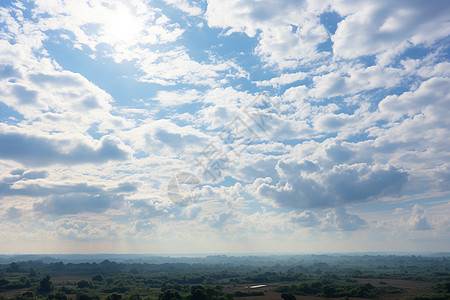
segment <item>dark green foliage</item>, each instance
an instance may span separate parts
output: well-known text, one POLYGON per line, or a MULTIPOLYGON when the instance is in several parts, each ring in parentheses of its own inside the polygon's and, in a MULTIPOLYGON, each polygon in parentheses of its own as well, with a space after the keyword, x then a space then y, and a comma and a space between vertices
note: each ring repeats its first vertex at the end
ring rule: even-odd
POLYGON ((102 275, 98 274, 96 275, 93 277, 92 276, 92 281, 102 282, 104 280, 102 275))
POLYGON ((29 273, 29 277, 33 277, 37 276, 36 270, 34 268, 30 268, 29 273))
POLYGON ((278 287, 275 291, 282 293, 290 293, 299 295, 333 297, 350 297, 373 298, 385 294, 399 293, 403 290, 389 286, 385 287, 375 287, 369 283, 365 284, 351 283, 327 279, 323 279, 322 281, 318 281, 311 283, 302 283, 298 285, 282 286, 278 287))
POLYGON ((53 285, 51 281, 49 280, 51 279, 49 275, 46 275, 44 278, 43 277, 39 283, 39 291, 43 293, 49 292, 53 289, 53 285))
MULTIPOLYGON (((215 256, 203 259, 215 263, 186 263, 182 262, 157 264, 153 263, 122 263, 105 260, 100 263, 73 263, 29 261, 11 263, 0 265, 0 300, 2 300, 2 291, 11 295, 11 291, 18 290, 13 299, 34 298, 24 294, 22 288, 29 288, 31 293, 38 292, 39 299, 73 299, 76 295, 77 299, 110 299, 137 300, 141 299, 180 300, 232 300, 233 296, 240 297, 263 296, 265 291, 278 291, 283 300, 288 300, 286 294, 308 296, 342 298, 376 298, 384 295, 403 292, 398 288, 390 286, 391 279, 418 280, 439 283, 419 294, 417 299, 449 299, 450 279, 450 257, 370 256, 344 256, 313 255, 309 256, 288 256, 284 261, 279 257, 255 257, 249 256, 244 258, 215 256), (243 285, 258 285, 268 284, 264 291, 256 290, 236 291, 243 285), (357 283, 369 281, 374 284, 357 283), (55 287, 50 280, 50 275, 53 279, 55 287), (48 279, 41 274, 49 274, 48 279)), ((395 298, 396 294, 388 296, 395 298)))
POLYGON ((282 293, 281 296, 282 299, 287 300, 296 300, 296 298, 294 294, 290 293, 282 293))
POLYGON ((55 294, 49 294, 47 297, 48 300, 67 300, 67 296, 63 293, 57 293, 55 294))
POLYGON ((115 287, 107 288, 102 290, 103 293, 125 293, 130 291, 131 289, 130 287, 124 286, 117 286, 115 287))
POLYGON ((25 292, 20 295, 25 298, 32 298, 34 297, 33 292, 29 291, 25 292))
POLYGON ((8 267, 7 267, 5 271, 9 273, 18 273, 22 271, 18 263, 14 262, 10 263, 8 267))
POLYGON ((195 285, 191 287, 191 289, 189 299, 190 300, 207 300, 207 296, 204 287, 199 285, 195 285))
POLYGON ((441 282, 437 284, 432 287, 432 292, 423 295, 419 297, 414 298, 414 300, 446 300, 450 299, 450 281, 444 281, 446 282, 441 282))
POLYGON ((68 288, 66 286, 62 286, 60 289, 62 293, 63 292, 65 294, 76 294, 76 289, 68 288))
POLYGON ((76 300, 100 300, 100 297, 97 295, 90 295, 83 293, 78 293, 76 296, 76 300))
POLYGON ((168 289, 159 295, 158 299, 161 300, 181 300, 181 296, 178 291, 172 289, 168 289))
POLYGON ((82 289, 83 288, 90 288, 92 287, 92 283, 90 281, 83 279, 84 280, 80 280, 77 284, 78 288, 82 289))
POLYGON ((122 295, 118 294, 114 294, 116 293, 109 295, 106 297, 106 300, 118 300, 122 299, 122 295))
POLYGON ((9 280, 5 279, 6 278, 1 278, 0 281, 0 286, 8 285, 9 284, 9 280))
POLYGON ((132 300, 140 300, 142 299, 139 294, 133 294, 127 299, 132 300))
POLYGON ((236 291, 234 294, 235 297, 243 297, 260 296, 264 296, 264 292, 260 291, 252 291, 248 292, 236 291))

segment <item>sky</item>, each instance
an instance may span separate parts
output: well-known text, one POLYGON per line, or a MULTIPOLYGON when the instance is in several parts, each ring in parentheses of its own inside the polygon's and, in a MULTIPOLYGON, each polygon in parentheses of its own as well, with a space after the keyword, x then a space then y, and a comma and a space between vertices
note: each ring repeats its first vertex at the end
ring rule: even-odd
POLYGON ((284 252, 295 253, 389 251, 446 251, 450 250, 450 2, 446 0, 265 0, 190 1, 184 0, 1 0, 0 5, 0 253, 226 253, 284 252))

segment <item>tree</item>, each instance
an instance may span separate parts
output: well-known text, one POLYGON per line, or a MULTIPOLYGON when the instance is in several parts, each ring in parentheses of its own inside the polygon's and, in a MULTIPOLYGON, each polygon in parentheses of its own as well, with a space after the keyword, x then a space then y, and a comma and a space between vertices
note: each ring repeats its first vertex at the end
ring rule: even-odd
POLYGON ((83 279, 84 280, 80 280, 77 284, 78 288, 87 288, 91 287, 91 283, 87 280, 83 279))
POLYGON ((88 295, 86 294, 80 293, 76 295, 76 300, 98 300, 101 298, 97 295, 88 295))
POLYGON ((47 296, 47 300, 67 300, 67 296, 63 293, 57 293, 55 294, 50 294, 47 296))
POLYGON ((204 287, 203 287, 199 285, 196 285, 191 287, 191 295, 189 296, 190 300, 206 300, 207 298, 207 296, 204 287))
POLYGON ((180 300, 182 299, 178 291, 171 289, 167 289, 169 290, 164 291, 164 293, 161 293, 158 298, 160 300, 180 300))
POLYGON ((122 295, 114 293, 106 297, 106 300, 118 300, 122 299, 122 295))
POLYGON ((283 293, 281 294, 281 298, 283 298, 285 300, 296 300, 296 299, 295 295, 289 292, 287 293, 283 293))
POLYGON ((96 281, 101 282, 103 281, 103 276, 99 274, 97 275, 95 275, 92 279, 92 281, 96 281))
POLYGON ((45 275, 47 276, 42 279, 41 279, 39 287, 39 291, 42 292, 49 292, 53 289, 53 285, 51 281, 49 280, 51 279, 49 275, 45 275))
POLYGON ((12 262, 12 264, 11 262, 7 268, 6 267, 6 272, 13 273, 17 273, 21 271, 21 269, 18 263, 14 262, 12 262))

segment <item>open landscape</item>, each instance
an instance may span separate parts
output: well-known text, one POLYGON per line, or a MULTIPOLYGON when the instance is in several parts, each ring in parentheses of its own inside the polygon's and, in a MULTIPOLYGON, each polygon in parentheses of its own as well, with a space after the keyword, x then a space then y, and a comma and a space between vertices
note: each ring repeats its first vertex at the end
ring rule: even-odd
POLYGON ((120 299, 199 300, 240 299, 263 300, 282 299, 286 300, 305 299, 450 299, 450 255, 419 256, 411 255, 360 255, 294 255, 236 256, 214 255, 203 257, 195 257, 121 256, 115 256, 118 262, 109 260, 98 261, 99 257, 88 259, 83 263, 73 263, 70 255, 65 255, 60 262, 57 258, 43 257, 32 260, 2 264, 0 270, 0 299, 120 299))

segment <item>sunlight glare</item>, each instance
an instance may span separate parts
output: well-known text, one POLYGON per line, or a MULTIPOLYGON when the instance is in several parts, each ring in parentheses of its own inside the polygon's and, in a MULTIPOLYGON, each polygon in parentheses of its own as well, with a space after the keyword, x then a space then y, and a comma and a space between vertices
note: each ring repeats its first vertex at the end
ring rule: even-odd
POLYGON ((142 30, 142 24, 140 24, 139 19, 131 14, 129 10, 124 8, 116 9, 114 16, 109 19, 110 20, 107 25, 107 34, 111 36, 115 41, 116 43, 129 44, 133 44, 138 37, 142 30))

